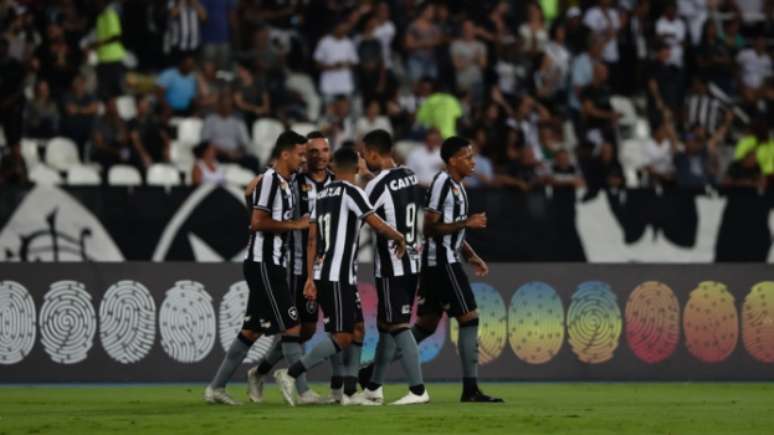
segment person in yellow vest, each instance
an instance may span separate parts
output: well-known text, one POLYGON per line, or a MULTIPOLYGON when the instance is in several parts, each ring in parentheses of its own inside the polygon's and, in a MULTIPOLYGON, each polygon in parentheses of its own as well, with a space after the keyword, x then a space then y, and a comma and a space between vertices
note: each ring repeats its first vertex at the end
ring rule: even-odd
POLYGON ((124 69, 123 63, 126 53, 121 41, 122 33, 120 17, 114 5, 107 0, 96 0, 95 5, 98 15, 96 19, 95 36, 96 41, 88 47, 96 52, 98 60, 97 70, 98 92, 100 98, 104 100, 121 95, 123 91, 122 87, 123 83, 124 69))
POLYGON ((756 158, 762 172, 765 177, 774 177, 774 139, 770 138, 768 124, 765 119, 759 119, 754 122, 750 134, 743 136, 736 145, 734 160, 742 160, 751 151, 755 152, 756 158))

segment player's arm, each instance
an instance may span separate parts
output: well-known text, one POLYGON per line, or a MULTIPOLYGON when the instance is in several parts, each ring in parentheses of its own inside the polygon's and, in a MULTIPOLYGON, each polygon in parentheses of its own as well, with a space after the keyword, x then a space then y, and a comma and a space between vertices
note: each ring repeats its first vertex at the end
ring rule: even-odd
POLYGON ((405 253, 406 248, 405 239, 403 235, 393 227, 380 218, 376 213, 370 213, 365 218, 365 222, 375 230, 376 232, 385 237, 396 242, 397 244, 395 252, 398 257, 402 257, 405 253))
POLYGON ((254 209, 251 218, 251 231, 262 231, 274 233, 282 233, 297 230, 307 229, 309 225, 309 216, 306 215, 296 219, 284 221, 278 221, 272 218, 270 214, 266 210, 260 209, 254 209))
POLYGON ((303 294, 306 299, 315 301, 317 294, 316 288, 314 282, 314 265, 317 258, 317 224, 313 220, 309 225, 308 241, 307 246, 307 263, 305 266, 307 269, 307 279, 304 286, 303 294))
POLYGON ((441 214, 435 210, 430 209, 426 209, 423 228, 424 234, 428 237, 436 237, 455 233, 463 229, 481 229, 486 228, 487 222, 486 212, 474 214, 463 220, 449 223, 445 223, 441 222, 441 214))
POLYGON ((487 264, 475 251, 465 240, 462 246, 462 253, 467 262, 474 268, 475 275, 481 277, 487 275, 489 270, 487 264))

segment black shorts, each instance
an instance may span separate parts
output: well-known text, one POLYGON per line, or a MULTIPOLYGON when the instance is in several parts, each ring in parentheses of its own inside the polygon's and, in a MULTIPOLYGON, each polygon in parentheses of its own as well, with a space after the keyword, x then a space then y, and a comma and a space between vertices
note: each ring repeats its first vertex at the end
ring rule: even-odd
POLYGON ((301 323, 317 323, 319 316, 319 309, 317 301, 311 301, 306 299, 303 294, 304 287, 307 277, 306 275, 297 275, 290 273, 290 289, 291 293, 299 312, 299 318, 301 323))
POLYGON ((392 324, 409 323, 411 318, 411 313, 416 294, 417 284, 419 278, 417 274, 410 274, 398 277, 377 278, 376 281, 378 300, 378 321, 392 324))
POLYGON ((326 332, 331 333, 345 332, 352 333, 354 330, 354 325, 363 321, 363 317, 359 294, 356 286, 348 283, 335 282, 319 280, 315 281, 317 290, 317 299, 323 312, 325 328, 326 332))
POLYGON ((451 317, 456 317, 477 309, 475 298, 467 277, 460 263, 444 263, 437 266, 423 267, 421 274, 420 281, 418 304, 418 315, 429 314, 441 314, 445 311, 451 317))
POLYGON ((242 328, 270 335, 281 333, 300 324, 298 311, 291 297, 288 287, 286 268, 262 262, 244 261, 243 266, 244 275, 249 288, 249 294, 247 308, 242 328))

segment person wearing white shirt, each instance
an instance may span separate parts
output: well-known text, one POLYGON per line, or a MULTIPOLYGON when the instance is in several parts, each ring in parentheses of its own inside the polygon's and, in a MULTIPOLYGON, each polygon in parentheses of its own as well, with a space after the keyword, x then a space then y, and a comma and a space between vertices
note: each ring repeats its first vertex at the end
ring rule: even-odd
POLYGON ((755 40, 752 48, 745 49, 739 53, 736 60, 740 67, 742 84, 746 87, 755 90, 760 89, 768 78, 772 75, 772 64, 770 56, 766 51, 766 40, 764 36, 760 35, 755 40))
POLYGON ((373 32, 374 36, 381 42, 384 64, 387 69, 392 69, 392 42, 396 34, 396 27, 390 19, 390 12, 389 5, 385 2, 381 2, 376 7, 375 17, 377 21, 377 24, 373 32))
POLYGON ((674 155, 678 145, 678 139, 669 119, 664 119, 654 133, 653 137, 644 144, 643 152, 645 161, 644 171, 650 176, 651 182, 660 184, 666 182, 671 182, 674 178, 675 167, 674 166, 674 155))
POLYGON ((409 154, 406 161, 406 166, 414 172, 417 178, 418 183, 423 186, 430 186, 435 175, 444 168, 444 163, 440 155, 440 151, 442 140, 440 133, 437 129, 430 129, 427 134, 424 146, 419 146, 413 149, 409 154))
POLYGON ((603 36, 605 40, 605 44, 602 56, 603 60, 608 63, 617 63, 619 60, 619 55, 617 35, 621 27, 621 21, 617 10, 611 7, 612 0, 599 0, 598 5, 589 9, 584 16, 583 23, 592 30, 594 34, 603 36))
POLYGON ((325 36, 319 42, 314 53, 314 58, 322 71, 320 75, 320 90, 323 96, 329 101, 336 95, 348 95, 353 93, 355 89, 353 74, 351 68, 359 62, 355 46, 352 40, 345 35, 348 27, 347 22, 341 22, 336 25, 333 33, 325 36))
POLYGON ((393 131, 391 123, 388 117, 381 115, 380 103, 376 100, 373 100, 368 103, 366 113, 365 115, 358 119, 355 128, 355 132, 357 140, 361 140, 368 133, 374 130, 381 129, 386 131, 392 135, 393 131))
POLYGON ((676 15, 676 8, 674 4, 671 4, 666 7, 664 14, 657 20, 656 27, 656 35, 664 41, 670 48, 670 58, 667 62, 682 69, 684 60, 684 45, 686 41, 687 30, 685 24, 681 18, 676 15))

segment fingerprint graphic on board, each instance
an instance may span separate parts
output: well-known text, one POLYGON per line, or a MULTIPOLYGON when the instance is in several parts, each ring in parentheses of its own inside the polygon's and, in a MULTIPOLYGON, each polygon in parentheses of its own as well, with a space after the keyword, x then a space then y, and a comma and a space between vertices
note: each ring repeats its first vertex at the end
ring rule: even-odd
POLYGON ((686 344, 688 351, 702 362, 713 363, 722 362, 731 354, 736 346, 738 338, 738 317, 733 296, 727 289, 725 284, 712 281, 700 282, 699 287, 691 292, 683 313, 683 321, 686 344))
MULTIPOLYGON (((245 280, 233 284, 223 297, 219 309, 220 341, 224 351, 227 351, 241 330, 243 323, 249 295, 249 289, 245 280)), ((253 363, 259 361, 269 350, 274 342, 274 336, 261 336, 253 345, 249 351, 243 363, 253 363)))
POLYGON ((63 364, 74 364, 84 360, 92 346, 97 324, 96 314, 91 301, 91 297, 81 282, 65 280, 52 283, 49 290, 44 297, 44 301, 39 316, 39 325, 42 343, 45 351, 51 358, 55 362, 63 364))
POLYGON ((621 313, 615 295, 607 283, 596 281, 588 281, 580 284, 572 297, 567 316, 568 340, 572 350, 580 361, 591 364, 602 363, 611 359, 618 344, 622 329, 621 313))
POLYGON ((742 323, 743 343, 748 352, 757 360, 764 363, 774 363, 774 282, 770 281, 756 284, 745 298, 742 313, 742 323))
POLYGON ((211 297, 205 290, 202 284, 194 281, 185 280, 176 282, 175 287, 168 290, 160 310, 159 323, 162 347, 171 358, 181 363, 191 363, 201 361, 211 350, 215 342, 216 320, 211 297))
POLYGON ((542 364, 551 360, 560 351, 564 337, 565 323, 564 310, 561 299, 555 290, 548 284, 541 282, 530 282, 521 286, 512 297, 508 320, 510 343, 512 349, 518 358, 530 364, 542 364))
POLYGON ((156 330, 155 325, 156 308, 155 303, 148 289, 139 282, 128 280, 122 280, 111 286, 104 295, 100 305, 100 337, 102 345, 108 355, 113 359, 123 364, 135 363, 143 359, 151 349, 154 343, 156 330))
MULTIPOLYGON (((488 364, 500 356, 505 346, 507 335, 507 316, 505 304, 499 292, 494 288, 484 283, 476 283, 471 284, 479 310, 479 326, 478 330, 479 350, 479 363, 483 365, 488 364)), ((457 348, 459 327, 456 321, 450 324, 450 338, 457 348)))
POLYGON ((0 365, 8 365, 20 362, 29 354, 34 345, 36 334, 36 310, 34 302, 26 288, 19 283, 12 281, 1 281, 0 286, 0 365))
POLYGON ((680 336, 679 303, 672 289, 662 283, 654 281, 649 281, 642 284, 635 289, 629 297, 625 310, 626 328, 626 335, 629 346, 633 353, 641 360, 649 364, 655 364, 668 358, 677 348, 680 336))

